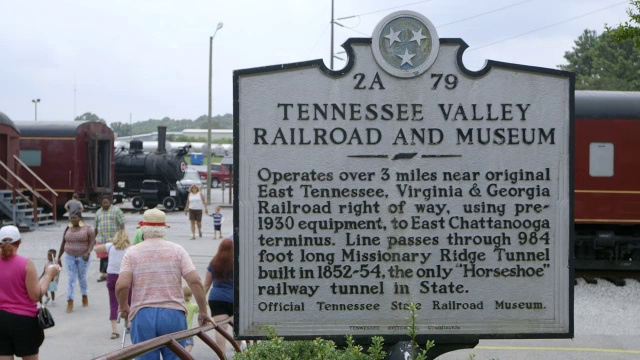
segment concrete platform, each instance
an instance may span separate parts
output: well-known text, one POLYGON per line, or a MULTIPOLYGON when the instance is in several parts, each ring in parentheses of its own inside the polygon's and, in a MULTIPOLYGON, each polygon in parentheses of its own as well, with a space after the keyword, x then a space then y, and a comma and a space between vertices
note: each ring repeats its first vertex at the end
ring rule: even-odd
MULTIPOLYGON (((72 313, 66 314, 67 273, 64 268, 61 273, 56 296, 56 306, 49 308, 56 322, 56 326, 45 331, 46 340, 40 350, 40 358, 45 360, 88 359, 99 356, 120 348, 122 338, 111 340, 111 328, 109 320, 109 303, 106 282, 97 282, 99 275, 99 262, 93 254, 88 274, 89 298, 89 307, 81 308, 79 287, 76 283, 76 305, 72 313)), ((209 217, 203 217, 203 237, 192 241, 188 217, 181 211, 175 211, 168 214, 167 221, 169 225, 168 238, 184 247, 191 256, 202 278, 205 274, 207 265, 216 251, 221 239, 213 239, 213 220, 209 217)), ((54 225, 22 233, 23 241, 18 254, 30 257, 35 263, 37 270, 41 272, 46 262, 46 257, 48 249, 59 249, 64 229, 68 222, 63 220, 54 225)), ((132 238, 138 222, 142 220, 142 213, 125 211, 126 230, 132 238)), ((221 230, 225 236, 232 232, 232 207, 226 206, 220 208, 224 218, 221 230)), ((193 353, 196 358, 215 358, 214 352, 196 338, 193 353)), ((220 188, 212 191, 212 200, 221 198, 220 188)), ((219 203, 214 202, 210 207, 210 212, 219 203)), ((122 323, 117 328, 122 335, 122 323)), ((132 344, 128 336, 125 344, 132 344)), ((87 213, 85 217, 92 218, 93 214, 87 213)), ((129 204, 120 204, 126 209, 129 204)))

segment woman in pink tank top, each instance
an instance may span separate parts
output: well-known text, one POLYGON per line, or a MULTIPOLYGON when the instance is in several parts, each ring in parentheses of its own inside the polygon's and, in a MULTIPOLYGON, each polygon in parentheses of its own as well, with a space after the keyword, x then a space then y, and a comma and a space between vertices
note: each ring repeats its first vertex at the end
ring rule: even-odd
POLYGON ((16 254, 21 243, 21 236, 16 226, 5 226, 0 229, 0 273, 4 274, 0 278, 0 327, 0 356, 21 357, 26 360, 37 360, 40 347, 44 340, 44 332, 40 327, 36 318, 37 308, 37 302, 43 293, 46 293, 50 282, 59 272, 61 268, 57 265, 51 265, 47 267, 45 275, 40 281, 34 263, 29 259, 16 254))

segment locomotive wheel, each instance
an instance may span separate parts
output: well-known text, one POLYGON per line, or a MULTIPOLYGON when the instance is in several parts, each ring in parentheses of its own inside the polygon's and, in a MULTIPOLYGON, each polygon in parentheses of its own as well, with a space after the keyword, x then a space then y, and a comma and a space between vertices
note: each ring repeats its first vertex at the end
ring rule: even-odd
POLYGON ((166 211, 173 211, 176 207, 176 201, 173 197, 167 196, 163 201, 163 205, 166 211))
POLYGON ((131 202, 134 209, 137 210, 142 210, 144 207, 144 200, 139 196, 135 196, 137 197, 132 198, 131 202))
POLYGON ((211 187, 213 188, 217 188, 219 185, 219 180, 216 178, 212 178, 211 181, 211 187))

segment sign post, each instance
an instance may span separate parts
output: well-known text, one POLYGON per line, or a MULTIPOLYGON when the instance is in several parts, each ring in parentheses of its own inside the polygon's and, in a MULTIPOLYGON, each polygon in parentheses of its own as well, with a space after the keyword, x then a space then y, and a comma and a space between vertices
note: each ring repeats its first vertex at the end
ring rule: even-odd
POLYGON ((407 340, 409 304, 415 303, 419 338, 453 343, 480 338, 564 338, 573 336, 573 200, 572 161, 574 81, 572 72, 490 61, 479 72, 466 69, 461 58, 467 46, 461 39, 440 39, 429 19, 412 11, 401 11, 383 18, 370 39, 351 39, 344 44, 349 60, 344 70, 330 71, 320 60, 235 71, 234 76, 234 148, 236 265, 235 330, 237 337, 248 339, 264 338, 266 324, 275 327, 279 336, 296 339, 330 338, 341 342, 348 333, 364 343, 372 336, 384 336, 387 343, 407 340))

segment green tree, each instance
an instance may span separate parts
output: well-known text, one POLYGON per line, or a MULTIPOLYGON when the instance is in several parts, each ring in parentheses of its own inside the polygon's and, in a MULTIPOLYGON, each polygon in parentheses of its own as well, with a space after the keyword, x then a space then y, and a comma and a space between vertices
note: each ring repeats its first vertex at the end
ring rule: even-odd
POLYGON ((203 142, 203 139, 198 137, 194 137, 183 135, 177 135, 175 136, 171 136, 171 141, 182 142, 203 142))
POLYGON ((105 123, 105 120, 101 118, 97 115, 90 112, 87 112, 82 115, 75 118, 75 121, 87 121, 100 122, 105 123))
MULTIPOLYGON (((203 115, 194 120, 190 119, 174 119, 167 117, 160 119, 150 119, 142 121, 135 121, 127 131, 129 124, 115 122, 111 124, 112 130, 122 136, 151 133, 157 131, 157 126, 162 125, 167 126, 167 132, 178 132, 187 129, 206 129, 208 125, 207 115, 203 115)), ((233 129, 233 114, 228 114, 212 116, 211 124, 213 129, 233 129)), ((87 113, 82 116, 75 119, 80 120, 100 119, 96 114, 87 113)), ((175 139, 172 141, 180 141, 175 139)))
POLYGON ((131 134, 132 126, 128 124, 120 122, 112 122, 110 126, 114 133, 117 133, 118 136, 130 136, 131 134))
POLYGON ((640 70, 637 66, 640 62, 640 49, 635 47, 632 40, 628 40, 618 43, 612 40, 610 35, 607 31, 599 35, 593 30, 586 29, 576 41, 572 51, 567 51, 564 56, 569 64, 557 66, 563 70, 568 70, 576 73, 576 90, 616 90, 625 91, 640 90, 640 70))
POLYGON ((627 13, 631 19, 622 24, 620 24, 616 27, 612 28, 607 25, 605 27, 607 32, 612 39, 617 42, 623 42, 632 39, 636 47, 640 47, 640 28, 637 27, 640 23, 640 0, 631 0, 630 4, 632 8, 627 9, 627 13))
POLYGON ((558 67, 563 70, 571 71, 576 73, 576 85, 578 88, 594 75, 594 68, 593 49, 598 38, 596 31, 594 30, 585 29, 583 33, 578 38, 574 43, 573 51, 569 51, 565 52, 564 58, 568 61, 568 65, 559 65, 558 67))

